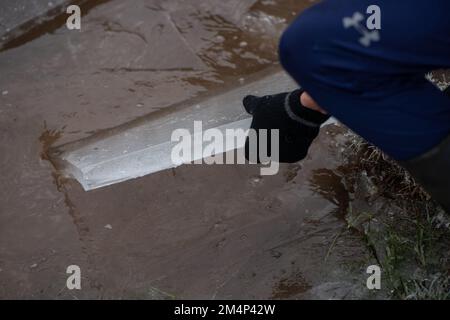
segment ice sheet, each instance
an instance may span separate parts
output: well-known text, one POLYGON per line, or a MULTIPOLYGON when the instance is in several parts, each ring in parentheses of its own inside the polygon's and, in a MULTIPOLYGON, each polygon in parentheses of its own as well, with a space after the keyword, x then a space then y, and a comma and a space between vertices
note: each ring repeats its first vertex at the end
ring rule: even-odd
MULTIPOLYGON (((297 87, 291 78, 282 71, 278 71, 253 82, 243 85, 236 83, 237 87, 225 93, 209 98, 204 101, 154 119, 150 118, 144 122, 113 135, 96 139, 85 145, 76 144, 65 146, 58 157, 64 162, 63 173, 78 180, 86 191, 102 187, 140 177, 177 166, 171 159, 172 148, 179 142, 172 142, 171 137, 174 130, 179 129, 187 129, 193 135, 194 121, 202 121, 203 130, 214 128, 219 129, 224 136, 227 129, 249 129, 251 119, 242 106, 242 98, 248 94, 263 95, 292 90, 297 87)), ((217 149, 216 154, 229 151, 225 146, 222 150, 217 149)), ((194 153, 188 162, 198 160, 194 153)), ((244 146, 236 145, 237 149, 244 146)))

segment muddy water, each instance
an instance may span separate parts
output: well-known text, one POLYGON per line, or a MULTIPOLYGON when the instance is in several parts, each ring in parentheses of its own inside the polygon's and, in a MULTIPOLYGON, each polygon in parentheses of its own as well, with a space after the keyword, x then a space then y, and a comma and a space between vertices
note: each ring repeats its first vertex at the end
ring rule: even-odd
POLYGON ((60 16, 46 24, 48 34, 41 29, 33 30, 1 53, 0 68, 2 72, 1 87, 10 93, 4 103, 14 104, 31 114, 44 119, 51 129, 65 131, 58 143, 64 143, 88 136, 99 130, 113 127, 151 112, 211 91, 227 83, 245 80, 246 75, 262 69, 276 62, 278 36, 296 12, 305 7, 304 2, 282 1, 277 2, 248 0, 210 1, 117 1, 92 1, 99 5, 86 8, 87 15, 82 18, 82 31, 70 31, 62 27, 55 29, 62 22, 60 16), (20 82, 20 87, 12 84, 20 82), (44 111, 45 117, 39 116, 44 111))
POLYGON ((334 134, 323 132, 307 161, 295 166, 284 166, 280 174, 273 177, 260 177, 257 166, 187 166, 85 194, 75 181, 60 181, 49 162, 41 154, 50 146, 76 140, 188 99, 213 93, 215 89, 231 83, 245 82, 246 76, 276 63, 277 38, 292 17, 309 5, 310 1, 229 0, 225 1, 174 0, 120 1, 101 1, 83 17, 81 32, 69 31, 62 27, 36 31, 0 53, 0 298, 270 298, 288 299, 307 298, 350 298, 364 295, 364 267, 371 259, 358 235, 347 232, 341 213, 348 206, 349 196, 338 171, 339 153, 335 152, 341 136, 337 128, 329 128, 334 134), (65 289, 66 267, 72 264, 80 265, 83 273, 83 290, 74 292, 65 289))

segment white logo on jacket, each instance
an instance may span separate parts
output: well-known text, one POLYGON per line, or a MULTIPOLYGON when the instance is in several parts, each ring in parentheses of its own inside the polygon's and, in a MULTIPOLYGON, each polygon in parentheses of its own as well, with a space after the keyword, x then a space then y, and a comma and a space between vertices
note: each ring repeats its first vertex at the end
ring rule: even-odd
POLYGON ((343 17, 343 26, 347 29, 352 28, 356 30, 361 36, 358 41, 364 46, 367 47, 371 46, 372 42, 376 42, 380 41, 381 19, 381 10, 379 6, 375 5, 370 5, 367 9, 366 13, 371 15, 366 19, 364 15, 360 12, 356 12, 350 17, 343 17), (364 20, 367 21, 364 26, 364 20))

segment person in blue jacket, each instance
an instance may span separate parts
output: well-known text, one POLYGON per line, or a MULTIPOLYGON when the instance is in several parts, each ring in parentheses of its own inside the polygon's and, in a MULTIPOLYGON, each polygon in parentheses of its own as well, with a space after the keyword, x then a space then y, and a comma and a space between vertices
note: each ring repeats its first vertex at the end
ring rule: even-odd
POLYGON ((281 38, 279 50, 281 64, 302 88, 293 92, 263 97, 247 96, 243 102, 246 109, 253 117, 252 129, 280 129, 280 162, 297 162, 305 157, 312 142, 317 136, 321 125, 332 115, 367 140, 381 149, 411 172, 423 185, 430 194, 448 210, 450 210, 450 98, 425 78, 425 74, 435 69, 450 68, 450 0, 421 1, 415 0, 325 0, 306 10, 290 25, 281 38))

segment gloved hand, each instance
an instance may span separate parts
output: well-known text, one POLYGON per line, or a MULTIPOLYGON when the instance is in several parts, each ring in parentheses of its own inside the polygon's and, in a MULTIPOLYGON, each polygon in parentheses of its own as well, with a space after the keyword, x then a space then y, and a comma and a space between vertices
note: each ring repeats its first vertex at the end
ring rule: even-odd
MULTIPOLYGON (((267 148, 270 158, 271 142, 271 133, 270 129, 278 129, 280 138, 279 145, 279 157, 278 162, 283 163, 294 163, 304 159, 313 141, 319 135, 320 126, 330 118, 330 116, 314 110, 302 106, 300 102, 300 96, 304 92, 300 89, 289 93, 282 93, 265 97, 248 96, 244 98, 243 103, 246 111, 254 117, 250 128, 256 130, 258 143, 256 149, 258 157, 257 158, 258 163, 260 162, 259 153, 259 129, 268 129, 267 148)), ((247 137, 245 148, 245 155, 247 160, 251 160, 250 154, 250 139, 247 137)))

